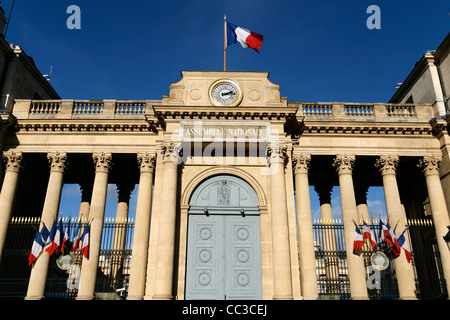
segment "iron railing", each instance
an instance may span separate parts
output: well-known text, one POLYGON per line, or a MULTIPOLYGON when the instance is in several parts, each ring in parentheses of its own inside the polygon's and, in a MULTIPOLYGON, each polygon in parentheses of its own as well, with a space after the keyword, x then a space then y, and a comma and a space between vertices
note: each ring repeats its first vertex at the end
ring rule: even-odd
MULTIPOLYGON (((129 272, 134 226, 134 221, 126 219, 120 220, 108 219, 103 224, 102 240, 99 257, 95 293, 97 299, 122 299, 127 290, 120 290, 126 288, 129 272)), ((39 218, 14 218, 8 227, 8 231, 0 265, 0 298, 22 299, 26 296, 31 269, 28 265, 28 259, 36 230, 40 225, 39 218)), ((77 295, 79 284, 79 280, 83 256, 80 249, 72 253, 72 245, 70 242, 64 253, 53 254, 50 258, 44 296, 48 298, 61 298, 74 299, 77 295), (70 264, 63 262, 71 260, 70 264), (65 260, 61 260, 63 256, 65 260)), ((74 219, 70 221, 66 219, 63 224, 65 231, 70 224, 70 239, 74 238, 78 221, 74 219)), ((82 228, 86 227, 86 222, 82 222, 82 228)))
MULTIPOLYGON (((340 221, 316 221, 313 225, 315 245, 316 266, 319 296, 323 299, 351 299, 351 294, 349 284, 343 225, 340 221)), ((416 292, 417 299, 446 299, 448 295, 437 245, 434 227, 430 219, 414 219, 407 222, 406 238, 408 239, 412 257, 411 262, 415 274, 416 292)), ((389 261, 386 269, 382 270, 374 269, 371 259, 374 252, 366 242, 361 255, 366 271, 369 298, 373 300, 390 299, 399 299, 398 287, 394 260, 399 258, 404 259, 404 254, 397 258, 386 243, 382 243, 378 250, 385 253, 389 261), (379 272, 376 285, 370 285, 375 272, 379 272)), ((381 231, 377 220, 372 227, 376 236, 381 231)))
MULTIPOLYGON (((107 219, 104 223, 95 290, 96 299, 120 299, 124 297, 121 293, 126 293, 130 265, 134 226, 133 220, 123 220, 107 219)), ((316 266, 319 294, 322 299, 350 299, 351 295, 348 274, 343 225, 340 221, 315 221, 313 227, 315 244, 316 266)), ((23 299, 26 295, 31 269, 28 265, 28 258, 36 230, 40 225, 39 218, 14 218, 9 227, 0 263, 0 298, 23 299)), ((431 220, 408 220, 407 229, 412 258, 411 262, 414 271, 416 287, 416 295, 418 299, 446 299, 448 295, 433 226, 431 220)), ((74 299, 77 295, 81 265, 84 257, 78 249, 72 256, 73 260, 70 267, 63 269, 56 263, 61 254, 54 254, 50 260, 44 296, 48 298, 59 298, 74 299)), ((399 299, 394 259, 387 248, 382 248, 389 258, 389 265, 387 269, 380 272, 379 285, 368 289, 369 299, 399 299)), ((374 252, 365 244, 361 257, 364 261, 368 278, 372 276, 371 257, 374 252)), ((71 239, 73 239, 78 221, 64 221, 64 230, 70 225, 71 239)), ((380 232, 376 222, 373 227, 375 232, 380 232)), ((63 256, 69 255, 70 245, 63 256)))

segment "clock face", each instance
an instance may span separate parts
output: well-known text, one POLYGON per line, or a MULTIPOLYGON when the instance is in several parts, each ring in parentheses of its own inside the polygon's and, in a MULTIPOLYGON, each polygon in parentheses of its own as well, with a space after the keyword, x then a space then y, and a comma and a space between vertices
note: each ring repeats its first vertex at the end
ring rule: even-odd
POLYGON ((210 88, 209 96, 212 103, 217 106, 237 106, 241 102, 242 98, 242 92, 239 86, 235 81, 229 80, 219 80, 214 83, 210 88))

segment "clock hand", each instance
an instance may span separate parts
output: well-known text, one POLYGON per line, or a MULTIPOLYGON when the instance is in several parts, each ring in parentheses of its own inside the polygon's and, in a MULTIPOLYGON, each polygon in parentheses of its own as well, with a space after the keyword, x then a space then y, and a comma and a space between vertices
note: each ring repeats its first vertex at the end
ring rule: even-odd
POLYGON ((232 91, 228 91, 230 92, 222 93, 221 94, 222 98, 223 97, 227 95, 235 95, 236 93, 232 91))

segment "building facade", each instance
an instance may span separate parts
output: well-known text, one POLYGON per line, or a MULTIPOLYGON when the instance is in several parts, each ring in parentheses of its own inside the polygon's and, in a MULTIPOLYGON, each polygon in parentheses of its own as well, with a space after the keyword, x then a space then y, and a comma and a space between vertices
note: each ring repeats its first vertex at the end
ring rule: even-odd
MULTIPOLYGON (((225 72, 183 71, 181 80, 171 84, 169 94, 160 100, 134 101, 103 100, 99 101, 14 99, 8 110, 17 122, 3 139, 5 166, 0 201, 0 252, 4 251, 8 226, 14 217, 37 217, 48 227, 58 218, 63 184, 79 184, 82 192, 79 216, 90 220, 90 254, 83 258, 76 299, 95 299, 108 184, 116 184, 119 191, 118 212, 123 218, 129 214, 128 201, 131 190, 138 187, 138 193, 129 272, 128 299, 318 299, 319 293, 316 253, 317 241, 313 234, 310 187, 314 186, 320 197, 321 219, 332 220, 329 194, 333 186, 339 186, 349 292, 352 299, 369 299, 367 266, 363 258, 352 253, 356 223, 370 220, 365 194, 370 186, 383 186, 388 219, 403 228, 409 219, 428 219, 433 221, 433 248, 439 252, 439 271, 443 276, 443 285, 450 289, 450 252, 444 239, 448 231, 450 190, 440 181, 447 176, 448 166, 439 166, 448 160, 448 126, 445 110, 437 103, 314 103, 292 102, 280 96, 280 87, 269 80, 267 72, 225 72)), ((45 251, 30 268, 26 299, 44 299, 50 259, 45 251)), ((403 254, 394 260, 399 299, 417 299, 414 266, 405 259, 403 254)), ((418 235, 407 239, 413 251, 425 241, 418 235)))

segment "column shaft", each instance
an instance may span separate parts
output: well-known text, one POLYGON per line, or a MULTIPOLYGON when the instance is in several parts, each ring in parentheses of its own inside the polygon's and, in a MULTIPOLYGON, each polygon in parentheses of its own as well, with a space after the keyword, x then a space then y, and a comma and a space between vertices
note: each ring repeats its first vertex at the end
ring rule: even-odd
POLYGON ((312 299, 317 299, 318 295, 314 241, 312 222, 311 205, 310 198, 308 174, 308 168, 310 160, 310 156, 303 155, 293 158, 294 166, 296 198, 297 214, 297 221, 300 261, 301 287, 303 299, 309 300, 312 299))
POLYGON ((102 234, 107 193, 109 170, 110 168, 111 154, 99 153, 95 153, 93 157, 96 167, 91 204, 89 214, 89 220, 91 220, 90 233, 89 258, 83 257, 80 279, 80 285, 77 298, 79 300, 89 300, 94 299, 95 287, 99 257, 102 234))
POLYGON ((153 180, 153 172, 155 165, 155 157, 147 153, 138 155, 138 160, 140 164, 141 171, 140 175, 138 197, 137 201, 135 227, 134 233, 129 283, 128 300, 140 300, 144 297, 145 291, 146 274, 148 253, 152 198, 153 180))
POLYGON ((278 146, 270 146, 268 149, 268 154, 270 158, 270 172, 271 196, 272 234, 273 266, 274 300, 289 300, 293 299, 290 251, 288 223, 286 196, 286 190, 284 166, 284 160, 286 156, 286 148, 278 146))
POLYGON ((435 227, 436 238, 439 250, 443 270, 447 288, 450 288, 450 251, 443 237, 447 234, 448 230, 447 226, 450 225, 445 198, 439 175, 439 168, 440 160, 433 157, 425 157, 419 164, 422 168, 425 176, 428 193, 431 209, 433 222, 435 227))
MULTIPOLYGON (((396 169, 398 162, 398 157, 386 156, 382 156, 377 161, 376 166, 380 169, 382 177, 387 211, 389 221, 396 224, 398 223, 399 232, 402 232, 406 225, 406 218, 404 209, 401 203, 396 177, 396 169)), ((405 300, 412 300, 416 299, 415 292, 415 288, 414 271, 412 265, 408 263, 403 254, 394 260, 399 293, 399 298, 405 300)))
POLYGON ((7 161, 6 166, 6 170, 2 187, 0 195, 0 264, 7 231, 11 219, 11 215, 14 207, 14 203, 16 195, 18 181, 20 173, 20 164, 22 157, 22 153, 9 152, 5 152, 4 157, 7 161))
POLYGON ((339 269, 338 260, 336 252, 337 250, 335 228, 331 205, 331 193, 333 186, 329 184, 324 184, 320 185, 316 185, 315 189, 319 196, 322 228, 322 243, 325 256, 324 256, 326 280, 326 287, 327 293, 334 293, 339 294, 340 290, 339 285, 339 269))
POLYGON ((363 262, 363 258, 353 254, 353 246, 355 230, 355 226, 354 221, 358 220, 352 174, 355 156, 344 155, 336 157, 334 164, 337 169, 339 177, 339 182, 341 199, 342 215, 344 227, 344 234, 348 268, 348 275, 350 283, 351 298, 357 300, 367 300, 368 296, 366 283, 365 270, 363 262))
POLYGON ((180 149, 172 143, 162 146, 164 171, 163 186, 164 198, 160 200, 164 203, 161 208, 159 221, 158 242, 156 261, 156 269, 155 286, 153 299, 158 300, 169 300, 174 298, 172 291, 173 285, 174 258, 175 250, 175 232, 177 195, 178 163, 180 149))
MULTIPOLYGON (((53 153, 48 155, 48 158, 51 166, 51 170, 47 190, 41 218, 41 222, 46 226, 49 231, 58 216, 63 184, 63 179, 66 160, 67 157, 65 153, 53 153)), ((49 259, 50 257, 48 253, 44 250, 36 261, 32 269, 29 280, 29 284, 26 299, 29 300, 35 300, 44 298, 44 293, 48 270, 49 259)))

